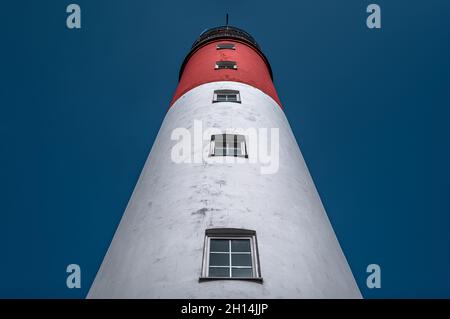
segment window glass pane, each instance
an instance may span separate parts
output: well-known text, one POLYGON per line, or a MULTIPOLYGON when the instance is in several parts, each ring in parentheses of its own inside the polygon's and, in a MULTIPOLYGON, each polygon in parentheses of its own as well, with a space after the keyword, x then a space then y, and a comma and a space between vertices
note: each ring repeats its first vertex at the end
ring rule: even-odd
POLYGON ((250 244, 250 240, 248 239, 233 239, 235 240, 231 240, 231 248, 232 252, 251 252, 250 244))
POLYGON ((233 93, 216 93, 216 101, 238 101, 237 94, 233 93))
POLYGON ((229 254, 227 253, 210 253, 210 266, 229 266, 229 254))
POLYGON ((236 148, 229 148, 228 151, 228 155, 232 156, 236 155, 240 155, 240 150, 236 148))
POLYGON ((216 145, 214 152, 215 155, 218 156, 222 156, 226 155, 226 148, 218 147, 216 145))
POLYGON ((231 141, 227 140, 226 143, 226 148, 229 149, 235 148, 234 141, 231 141))
POLYGON ((250 268, 232 268, 232 277, 252 277, 252 269, 250 268))
POLYGON ((217 49, 234 49, 235 47, 236 46, 232 43, 220 43, 218 44, 217 45, 217 49))
POLYGON ((231 90, 226 89, 222 90, 215 90, 214 92, 215 94, 224 95, 238 95, 239 93, 239 91, 235 90, 231 90))
POLYGON ((209 277, 230 277, 229 272, 229 268, 225 268, 209 267, 209 277))
POLYGON ((213 252, 228 252, 229 250, 229 240, 227 239, 211 239, 210 242, 210 251, 213 252))
POLYGON ((232 266, 252 266, 252 261, 251 254, 243 253, 239 254, 232 254, 232 266))
POLYGON ((236 63, 237 62, 231 61, 219 61, 216 63, 219 68, 231 68, 231 69, 235 67, 236 63))
POLYGON ((235 135, 229 134, 227 134, 226 137, 226 143, 231 146, 233 146, 235 142, 235 135))

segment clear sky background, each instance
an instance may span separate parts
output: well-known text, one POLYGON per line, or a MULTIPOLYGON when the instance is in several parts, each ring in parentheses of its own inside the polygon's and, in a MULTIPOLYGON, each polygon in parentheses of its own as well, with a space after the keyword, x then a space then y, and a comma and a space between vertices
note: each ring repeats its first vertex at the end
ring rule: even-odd
POLYGON ((194 40, 204 29, 224 24, 226 11, 230 13, 230 24, 243 28, 255 37, 271 62, 275 84, 289 120, 341 245, 365 298, 400 297, 450 297, 449 133, 450 96, 450 0, 354 0, 238 1, 56 0, 2 1, 0 9, 0 201, 0 297, 84 298, 107 250, 162 121, 177 84, 179 67, 194 40), (66 6, 73 2, 80 4, 82 11, 82 30, 66 29, 66 6), (380 4, 382 11, 382 30, 369 30, 366 26, 366 6, 371 3, 380 4), (369 290, 366 286, 366 265, 378 263, 382 270, 382 289, 369 290), (66 265, 78 263, 82 270, 82 289, 66 288, 66 265))

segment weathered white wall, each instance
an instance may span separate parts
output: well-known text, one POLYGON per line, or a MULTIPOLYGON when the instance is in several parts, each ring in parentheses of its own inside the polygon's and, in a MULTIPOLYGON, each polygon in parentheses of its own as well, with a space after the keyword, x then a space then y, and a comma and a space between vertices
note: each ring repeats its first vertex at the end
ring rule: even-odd
POLYGON ((360 293, 330 224, 284 113, 271 98, 251 86, 234 82, 216 82, 202 85, 188 92, 177 101, 168 112, 120 224, 87 298, 361 298, 360 293), (173 128, 182 127, 192 130, 194 119, 203 120, 203 125, 220 128, 275 127, 280 128, 280 165, 278 173, 271 175, 262 175, 258 164, 220 164, 216 163, 188 164, 176 164, 171 161, 171 148, 176 142, 170 139, 173 128), (213 227, 245 228, 255 230, 257 234, 261 271, 264 283, 229 280, 200 282, 205 229, 213 227), (230 103, 211 103, 214 89, 218 88, 237 89, 241 91, 242 104, 230 103))

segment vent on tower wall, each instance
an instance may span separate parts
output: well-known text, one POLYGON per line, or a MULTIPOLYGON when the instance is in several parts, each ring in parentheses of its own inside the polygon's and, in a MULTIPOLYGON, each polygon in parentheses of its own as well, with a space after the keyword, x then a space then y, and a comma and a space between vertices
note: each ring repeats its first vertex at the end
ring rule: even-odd
POLYGON ((243 229, 232 229, 226 228, 224 229, 206 229, 202 274, 200 281, 207 280, 232 279, 250 280, 262 282, 260 274, 256 236, 255 231, 243 229))

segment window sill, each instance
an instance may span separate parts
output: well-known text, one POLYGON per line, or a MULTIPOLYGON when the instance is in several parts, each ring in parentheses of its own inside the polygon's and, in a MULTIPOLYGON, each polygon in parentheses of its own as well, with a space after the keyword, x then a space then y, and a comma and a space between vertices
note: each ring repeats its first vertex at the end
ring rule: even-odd
POLYGON ((226 102, 231 103, 241 103, 241 101, 221 101, 213 100, 212 103, 228 103, 226 102))
POLYGON ((233 157, 248 158, 248 155, 218 155, 210 154, 209 157, 233 157))
POLYGON ((199 280, 199 282, 211 281, 218 280, 236 280, 251 281, 262 284, 263 282, 263 278, 261 277, 200 277, 199 280))
POLYGON ((215 67, 215 70, 238 70, 237 68, 231 67, 215 67))

